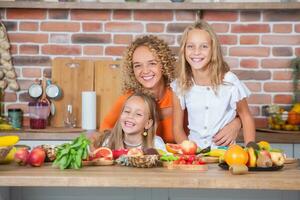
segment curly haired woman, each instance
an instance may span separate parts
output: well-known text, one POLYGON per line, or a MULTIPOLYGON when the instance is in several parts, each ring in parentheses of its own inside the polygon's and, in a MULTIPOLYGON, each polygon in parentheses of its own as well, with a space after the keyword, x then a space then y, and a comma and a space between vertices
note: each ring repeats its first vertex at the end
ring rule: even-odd
MULTIPOLYGON (((109 130, 113 128, 119 116, 124 103, 128 97, 135 92, 143 92, 152 95, 156 100, 160 115, 158 127, 156 133, 159 136, 167 143, 175 143, 172 131, 172 109, 173 105, 172 100, 173 93, 169 85, 173 81, 174 77, 175 62, 176 60, 169 47, 164 41, 155 36, 147 35, 136 39, 129 47, 124 57, 123 66, 124 79, 123 88, 124 94, 118 98, 118 100, 104 119, 100 127, 100 131, 109 130)), ((240 128, 240 120, 236 119, 223 128, 216 137, 216 143, 220 145, 227 145, 236 138, 240 128), (228 137, 229 134, 232 137, 228 137)))

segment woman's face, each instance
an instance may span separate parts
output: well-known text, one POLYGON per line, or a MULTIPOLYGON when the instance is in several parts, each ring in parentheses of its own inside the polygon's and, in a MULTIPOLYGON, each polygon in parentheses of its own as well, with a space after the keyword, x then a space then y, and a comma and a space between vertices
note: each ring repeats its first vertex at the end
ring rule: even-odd
POLYGON ((164 84, 162 74, 162 66, 160 62, 156 56, 150 51, 148 47, 144 46, 140 46, 135 49, 132 60, 133 62, 133 68, 134 74, 137 80, 144 88, 149 89, 155 89, 159 86, 162 86, 159 84, 164 84))
POLYGON ((205 31, 200 29, 194 29, 190 31, 189 30, 185 47, 185 57, 187 62, 189 63, 193 70, 201 69, 205 69, 208 65, 211 59, 212 54, 211 45, 211 38, 208 32, 205 31))
POLYGON ((144 131, 144 129, 148 129, 152 126, 153 120, 150 119, 150 113, 149 109, 146 105, 145 101, 140 97, 136 96, 133 96, 127 100, 125 104, 124 108, 121 114, 120 119, 121 126, 125 134, 142 134, 144 131))

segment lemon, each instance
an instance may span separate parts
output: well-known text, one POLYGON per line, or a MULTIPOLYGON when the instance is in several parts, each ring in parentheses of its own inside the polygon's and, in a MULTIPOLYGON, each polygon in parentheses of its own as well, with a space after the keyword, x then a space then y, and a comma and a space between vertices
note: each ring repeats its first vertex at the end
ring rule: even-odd
POLYGON ((257 143, 260 149, 262 150, 263 149, 268 151, 272 148, 271 147, 270 143, 269 143, 265 141, 259 141, 261 142, 257 143))
POLYGON ((0 161, 0 164, 5 164, 9 163, 14 160, 14 156, 17 150, 16 147, 13 147, 7 155, 4 160, 0 161))

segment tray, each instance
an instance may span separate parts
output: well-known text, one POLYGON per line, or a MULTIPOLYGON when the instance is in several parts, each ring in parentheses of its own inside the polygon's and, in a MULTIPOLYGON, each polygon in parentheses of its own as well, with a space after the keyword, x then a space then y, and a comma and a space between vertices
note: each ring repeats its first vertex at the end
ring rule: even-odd
POLYGON ((113 160, 109 160, 101 158, 100 159, 96 159, 91 161, 82 161, 82 165, 85 166, 106 166, 113 165, 114 163, 114 161, 113 160))
POLYGON ((278 133, 293 134, 300 134, 300 131, 291 131, 281 130, 277 130, 265 128, 257 128, 256 131, 269 132, 274 133, 278 133))
MULTIPOLYGON (((248 170, 251 171, 277 171, 283 168, 285 166, 281 165, 283 166, 274 166, 265 168, 259 167, 248 167, 248 170)), ((226 170, 230 169, 229 168, 229 166, 225 163, 220 163, 218 166, 223 169, 226 170)))

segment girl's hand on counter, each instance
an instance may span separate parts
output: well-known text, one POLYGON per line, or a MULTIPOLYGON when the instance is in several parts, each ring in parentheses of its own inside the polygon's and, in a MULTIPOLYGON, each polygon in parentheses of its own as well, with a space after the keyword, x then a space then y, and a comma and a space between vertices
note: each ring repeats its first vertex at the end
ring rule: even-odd
POLYGON ((228 124, 222 129, 213 137, 213 141, 216 145, 221 146, 228 146, 234 143, 237 137, 240 132, 241 126, 241 122, 239 118, 237 116, 235 119, 228 124))

